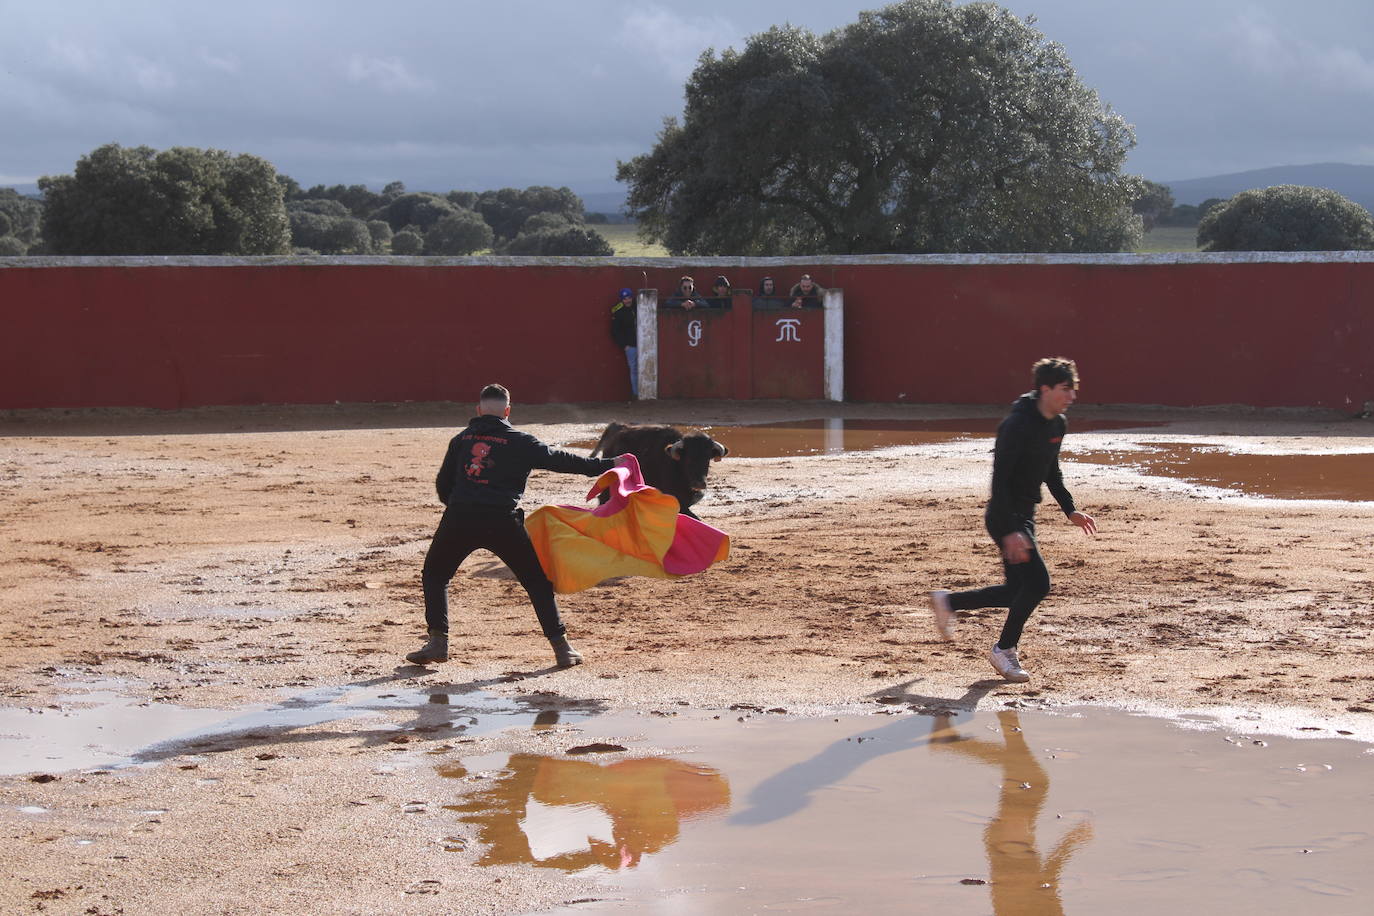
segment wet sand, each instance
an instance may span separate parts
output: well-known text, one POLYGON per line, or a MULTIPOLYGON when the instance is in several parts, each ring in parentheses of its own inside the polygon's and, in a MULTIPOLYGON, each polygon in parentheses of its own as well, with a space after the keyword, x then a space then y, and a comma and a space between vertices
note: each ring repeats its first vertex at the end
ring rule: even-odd
MULTIPOLYGON (((1075 421, 1065 451, 1068 485, 1102 530, 1090 540, 1046 507, 1040 534, 1056 587, 1021 644, 1033 682, 1015 686, 991 679, 985 655, 1002 617, 992 612, 963 621, 952 644, 937 639, 925 608, 929 588, 967 588, 996 578, 997 559, 980 526, 992 445, 985 432, 869 452, 725 459, 698 514, 733 535, 732 558, 703 575, 682 581, 624 580, 560 599, 572 638, 589 663, 557 672, 516 582, 487 554, 471 557, 452 588, 455 660, 430 673, 399 664, 422 630, 418 570, 439 511, 431 483, 445 444, 467 412, 451 404, 182 412, 28 412, 0 417, 0 575, 0 703, 41 717, 76 710, 90 689, 174 710, 264 708, 315 691, 447 690, 641 712, 726 714, 732 705, 786 710, 789 717, 878 712, 895 700, 913 716, 1093 704, 1166 712, 1206 711, 1238 731, 1374 741, 1374 503, 1256 498, 1185 479, 1187 471, 1101 457, 1209 449, 1294 459, 1280 474, 1305 475, 1303 456, 1330 455, 1374 469, 1374 425, 1324 413, 1074 407, 1075 421)), ((553 869, 477 864, 485 850, 474 829, 432 817, 438 769, 461 758, 459 741, 494 742, 400 708, 367 716, 242 734, 223 745, 182 746, 140 767, 87 775, 56 762, 0 778, 4 859, 15 864, 0 890, 4 912, 526 912, 600 894, 590 879, 553 869)), ((820 418, 996 421, 998 408, 680 404, 515 408, 513 420, 551 442, 586 441, 611 419, 723 426, 820 418)), ((577 502, 591 481, 536 472, 524 505, 577 502)), ((491 746, 503 754, 547 751, 552 733, 526 729, 491 746)))

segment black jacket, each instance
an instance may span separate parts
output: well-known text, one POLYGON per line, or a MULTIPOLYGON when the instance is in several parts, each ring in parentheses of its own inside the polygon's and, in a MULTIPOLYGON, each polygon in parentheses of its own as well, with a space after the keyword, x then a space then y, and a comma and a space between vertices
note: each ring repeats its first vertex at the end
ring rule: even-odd
POLYGON ((637 311, 634 305, 626 305, 619 301, 611 307, 611 335, 616 345, 622 348, 637 346, 637 311))
POLYGON ((446 506, 469 505, 514 510, 523 493, 531 470, 536 468, 595 477, 615 466, 612 459, 588 458, 548 446, 533 436, 515 429, 500 417, 485 415, 473 418, 467 427, 450 441, 445 458, 435 480, 438 497, 446 506))
POLYGON ((1063 413, 1047 420, 1040 412, 1037 392, 1023 394, 1014 403, 1010 413, 999 426, 996 440, 990 499, 986 511, 985 520, 989 532, 996 540, 1015 531, 1025 530, 1033 519, 1036 505, 1041 501, 1041 483, 1046 484, 1066 516, 1076 511, 1072 497, 1064 485, 1058 461, 1060 447, 1068 426, 1063 413))

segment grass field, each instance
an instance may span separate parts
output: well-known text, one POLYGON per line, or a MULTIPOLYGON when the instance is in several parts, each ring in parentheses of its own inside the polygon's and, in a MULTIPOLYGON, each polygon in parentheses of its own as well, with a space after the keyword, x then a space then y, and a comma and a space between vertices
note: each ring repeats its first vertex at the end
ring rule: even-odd
MULTIPOLYGON (((644 243, 638 238, 638 225, 631 223, 597 225, 592 227, 606 239, 612 247, 616 256, 627 257, 668 257, 668 252, 661 245, 644 243)), ((1197 252, 1196 227, 1159 227, 1144 235, 1142 243, 1135 251, 1140 253, 1197 252)))
POLYGON ((635 223, 598 224, 591 227, 605 238, 612 247, 616 256, 627 257, 667 257, 669 252, 660 245, 643 243, 638 236, 638 227, 635 223))
POLYGON ((1141 253, 1196 252, 1198 249, 1196 242, 1197 227, 1158 227, 1145 234, 1141 244, 1135 251, 1141 253))

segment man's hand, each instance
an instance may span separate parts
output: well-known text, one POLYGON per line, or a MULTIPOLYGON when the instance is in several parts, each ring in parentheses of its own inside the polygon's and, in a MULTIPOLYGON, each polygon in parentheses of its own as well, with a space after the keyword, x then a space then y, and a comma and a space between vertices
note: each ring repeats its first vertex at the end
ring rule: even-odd
POLYGON ((1069 521, 1078 526, 1086 535, 1095 535, 1097 531, 1097 527, 1094 519, 1090 516, 1081 512, 1076 511, 1068 516, 1069 521))
POLYGON ((1005 535, 1000 542, 1002 556, 1009 565, 1016 565, 1027 562, 1030 557, 1032 544, 1029 536, 1022 532, 1018 531, 1005 535))

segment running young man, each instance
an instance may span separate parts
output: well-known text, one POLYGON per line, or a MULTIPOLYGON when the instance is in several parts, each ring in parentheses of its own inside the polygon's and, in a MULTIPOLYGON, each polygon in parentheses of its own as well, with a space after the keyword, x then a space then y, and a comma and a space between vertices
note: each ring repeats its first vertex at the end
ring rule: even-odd
POLYGON ((1036 544, 1034 512, 1041 499, 1041 485, 1045 483, 1068 519, 1089 535, 1097 533, 1094 518, 1078 511, 1063 481, 1057 457, 1068 425, 1063 412, 1076 400, 1079 379, 1074 361, 1061 358, 1044 358, 1033 365, 1034 390, 1019 397, 997 431, 990 497, 985 513, 985 526, 1001 553, 1006 582, 1000 585, 965 592, 933 591, 929 597, 936 627, 943 638, 951 640, 958 611, 997 607, 1009 608, 1005 624, 989 655, 993 667, 1007 680, 1025 682, 1030 678, 1019 662, 1017 649, 1025 622, 1050 590, 1050 576, 1036 544))
POLYGON ((413 664, 427 664, 448 661, 448 585, 465 558, 479 547, 491 551, 508 566, 525 589, 535 609, 543 634, 551 643, 558 668, 580 664, 584 658, 569 643, 552 587, 543 569, 523 523, 525 513, 517 507, 532 469, 536 468, 595 477, 617 465, 617 459, 588 458, 551 447, 509 425, 510 395, 505 387, 491 383, 480 392, 476 418, 450 442, 436 481, 437 494, 446 507, 426 555, 422 575, 428 641, 422 648, 405 656, 413 664))

